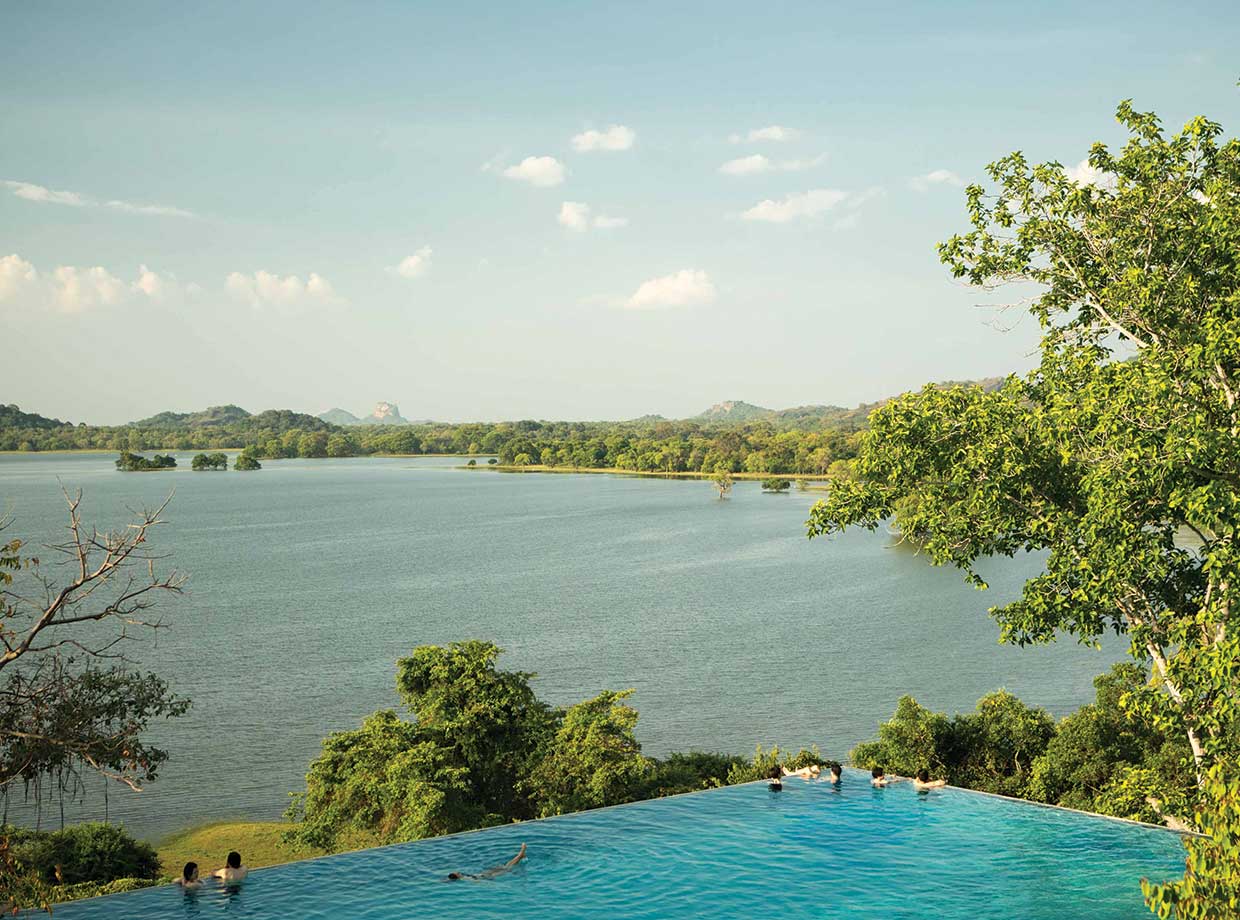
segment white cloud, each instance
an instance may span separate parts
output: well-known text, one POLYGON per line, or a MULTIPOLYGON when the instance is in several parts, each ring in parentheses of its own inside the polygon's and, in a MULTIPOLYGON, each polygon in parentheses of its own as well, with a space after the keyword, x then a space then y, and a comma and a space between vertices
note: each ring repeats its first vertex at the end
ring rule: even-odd
POLYGON ((15 253, 0 259, 0 302, 17 298, 24 292, 38 283, 38 273, 33 265, 15 253))
POLYGON ((3 184, 11 190, 15 196, 30 201, 68 205, 79 207, 89 205, 88 201, 76 193, 69 191, 49 189, 35 184, 11 180, 4 180, 3 184))
POLYGON ((966 183, 958 174, 946 169, 936 169, 924 175, 915 177, 909 180, 909 185, 915 190, 921 192, 927 191, 932 185, 944 185, 958 187, 963 187, 966 183))
POLYGON ((774 161, 764 155, 756 154, 724 162, 719 168, 719 172, 728 175, 740 176, 779 171, 799 171, 820 165, 825 159, 825 154, 807 159, 799 159, 774 161))
POLYGON ((784 142, 792 140, 798 137, 800 132, 796 130, 778 125, 773 125, 751 130, 744 134, 731 134, 728 140, 734 144, 745 142, 784 142))
POLYGON ((582 232, 589 228, 589 206, 580 202, 564 201, 561 206, 557 219, 560 224, 575 231, 582 232))
POLYGON ((631 128, 621 125, 614 124, 601 131, 590 129, 572 137, 571 142, 574 149, 579 152, 604 151, 621 151, 631 149, 635 141, 636 134, 631 128))
POLYGON ((131 289, 125 283, 100 266, 80 269, 72 266, 62 266, 55 269, 50 280, 50 290, 54 303, 68 312, 78 312, 91 307, 119 303, 131 289))
POLYGON ((782 223, 801 218, 810 218, 828 211, 850 198, 849 193, 833 189, 815 189, 802 193, 791 194, 779 201, 768 199, 762 201, 742 213, 742 219, 778 223, 782 223))
POLYGON ((636 310, 646 310, 688 306, 710 303, 716 298, 716 288, 704 270, 686 269, 675 273, 643 282, 625 304, 626 308, 636 310))
POLYGON ((526 182, 539 187, 551 187, 563 183, 565 172, 563 164, 553 157, 547 156, 531 157, 524 158, 519 164, 510 166, 503 170, 503 176, 526 182))
POLYGON ((748 175, 769 172, 775 169, 774 163, 766 156, 759 154, 734 159, 726 162, 719 167, 719 172, 728 175, 748 175))
POLYGON ((76 207, 102 207, 127 213, 154 216, 172 216, 190 218, 197 216, 192 212, 184 209, 162 205, 140 204, 116 199, 104 201, 98 201, 75 192, 64 190, 54 190, 35 184, 13 180, 0 180, 0 184, 10 189, 16 197, 35 202, 66 205, 76 207))
POLYGON ((296 307, 305 305, 334 303, 337 299, 331 284, 317 273, 311 273, 304 284, 296 274, 283 277, 260 269, 251 276, 235 272, 226 277, 226 288, 232 295, 256 308, 264 306, 296 307))
POLYGON ((626 226, 628 222, 627 218, 604 215, 591 216, 592 210, 588 204, 582 202, 564 201, 561 206, 557 219, 560 224, 577 232, 584 232, 592 227, 598 229, 610 229, 626 226))
POLYGON ((93 307, 116 305, 139 295, 156 302, 201 291, 196 285, 182 286, 172 275, 161 275, 144 265, 140 266, 136 280, 128 283, 101 266, 87 267, 59 266, 48 273, 40 273, 34 265, 15 254, 0 258, 0 302, 7 300, 22 300, 40 308, 50 307, 69 312, 79 312, 93 307))
POLYGON ((428 246, 424 246, 415 251, 412 255, 406 256, 392 271, 404 278, 413 280, 424 275, 429 271, 431 264, 432 249, 428 246))
POLYGON ((1115 175, 1094 167, 1085 159, 1073 167, 1065 167, 1064 172, 1069 181, 1081 186, 1092 186, 1102 189, 1114 189, 1116 185, 1116 179, 1115 175))

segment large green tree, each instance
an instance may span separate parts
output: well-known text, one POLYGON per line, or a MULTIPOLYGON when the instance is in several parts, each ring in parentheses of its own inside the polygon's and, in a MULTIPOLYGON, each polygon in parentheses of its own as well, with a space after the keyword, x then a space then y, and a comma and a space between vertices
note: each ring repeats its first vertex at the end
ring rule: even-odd
POLYGON ((1044 551, 1044 572, 1027 582, 1020 600, 993 609, 1004 640, 1024 644, 1050 641, 1063 631, 1091 644, 1111 630, 1129 636, 1134 656, 1153 665, 1153 685, 1131 702, 1154 721, 1174 721, 1187 740, 1199 770, 1235 747, 1240 650, 1235 597, 1240 484, 1240 142, 1219 140, 1220 126, 1200 117, 1168 137, 1155 117, 1123 103, 1117 115, 1132 137, 1118 154, 1097 143, 1089 155, 1090 176, 1071 176, 1057 163, 1031 165, 1017 152, 989 166, 994 192, 975 184, 967 192, 971 229, 939 246, 942 259, 957 277, 981 288, 1017 282, 1042 330, 1040 365, 1026 377, 1011 377, 992 392, 975 387, 931 388, 897 399, 871 414, 871 431, 863 436, 854 479, 837 479, 808 522, 811 537, 856 525, 873 528, 890 516, 935 562, 959 565, 981 586, 974 564, 982 557, 1044 551))
MULTIPOLYGON (((1154 114, 1137 112, 1125 101, 1117 113, 1131 138, 1118 153, 1095 143, 1085 171, 1067 172, 1058 162, 1033 165, 1016 152, 989 166, 992 191, 975 184, 966 191, 971 228, 940 245, 940 256, 956 277, 985 290, 1013 283, 1042 330, 1039 367, 988 392, 978 387, 928 388, 875 410, 860 446, 855 479, 838 479, 809 518, 810 537, 856 525, 873 529, 889 517, 938 564, 953 563, 982 585, 974 565, 983 557, 1042 552, 1045 570, 1025 584, 1021 599, 991 609, 1005 642, 1047 643, 1063 632, 1091 644, 1110 631, 1128 636, 1133 656, 1152 668, 1150 684, 1124 697, 1127 708, 1157 727, 1182 733, 1202 792, 1195 818, 1203 826, 1240 836, 1234 805, 1240 720, 1240 626, 1236 601, 1240 553, 1240 140, 1221 140, 1221 126, 1201 116, 1169 135, 1154 114)), ((1233 845, 1228 863, 1211 850, 1189 874, 1202 914, 1176 907, 1181 916, 1225 916, 1223 892, 1240 890, 1233 845)))

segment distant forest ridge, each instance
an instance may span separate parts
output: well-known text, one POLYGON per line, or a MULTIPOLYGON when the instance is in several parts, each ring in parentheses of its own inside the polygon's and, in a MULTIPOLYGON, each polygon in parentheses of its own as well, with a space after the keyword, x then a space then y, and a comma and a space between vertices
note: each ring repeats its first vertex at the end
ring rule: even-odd
MULTIPOLYGON (((409 423, 392 404, 381 403, 378 410, 400 422, 339 425, 310 414, 273 409, 254 414, 232 404, 189 413, 165 412, 122 426, 75 425, 0 404, 0 450, 34 451, 100 449, 122 451, 243 449, 258 459, 341 457, 375 454, 452 454, 496 456, 503 465, 525 467, 616 469, 649 472, 713 472, 724 469, 736 472, 823 475, 835 464, 855 457, 858 433, 865 429, 869 413, 882 402, 847 409, 834 406, 805 406, 775 411, 740 401, 727 401, 689 419, 669 420, 656 416, 617 422, 555 422, 528 420, 491 423, 409 423)), ((994 388, 1002 378, 960 383, 994 388)))

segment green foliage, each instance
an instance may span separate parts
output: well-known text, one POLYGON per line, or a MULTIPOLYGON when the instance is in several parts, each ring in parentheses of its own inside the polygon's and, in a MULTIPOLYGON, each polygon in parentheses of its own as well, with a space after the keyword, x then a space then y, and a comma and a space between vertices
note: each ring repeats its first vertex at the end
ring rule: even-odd
POLYGON ((404 722, 391 710, 373 714, 358 731, 336 733, 324 741, 323 752, 311 765, 305 793, 294 801, 288 816, 303 820, 291 836, 305 844, 332 849, 343 830, 371 832, 386 842, 408 840, 534 817, 538 809, 521 780, 530 774, 557 727, 557 713, 536 699, 528 683, 533 674, 500 671, 494 666, 500 650, 491 643, 469 641, 443 647, 423 646, 398 662, 397 689, 416 722, 404 722))
POLYGON ((202 453, 198 454, 192 459, 191 468, 195 471, 220 470, 226 470, 228 467, 228 459, 225 453, 217 452, 209 455, 202 453))
POLYGON ((816 746, 793 753, 781 751, 777 745, 765 751, 759 744, 751 761, 737 760, 730 765, 725 784, 729 785, 753 781, 767 778, 773 767, 778 766, 791 770, 795 770, 812 765, 827 767, 831 762, 823 758, 816 746))
POLYGON ((762 489, 767 492, 780 493, 787 492, 791 486, 791 481, 784 478, 769 478, 762 481, 762 489))
POLYGON ((1187 852, 1185 872, 1182 880, 1164 884, 1155 884, 1143 879, 1141 885, 1149 906, 1159 917, 1180 920, 1223 920, 1240 916, 1240 777, 1234 761, 1219 760, 1206 773, 1196 824, 1204 837, 1184 839, 1187 852))
POLYGON ((1144 687, 1149 675, 1135 664, 1119 664, 1094 680, 1097 700, 1061 720, 1043 755, 1035 761, 1027 795, 1035 800, 1137 820, 1158 822, 1168 815, 1189 816, 1195 787, 1189 746, 1180 732, 1169 735, 1122 708, 1122 699, 1144 687))
POLYGON ((628 690, 621 692, 605 691, 596 697, 567 708, 548 750, 531 772, 528 782, 531 797, 538 802, 538 814, 542 817, 632 801, 652 773, 652 762, 643 756, 634 732, 638 717, 637 711, 622 702, 634 692, 628 690))
POLYGON ((711 480, 718 491, 720 499, 724 499, 732 490, 734 482, 731 472, 725 468, 719 468, 711 480))
POLYGON ((171 456, 158 454, 150 459, 123 449, 115 463, 116 469, 123 471, 152 471, 175 468, 177 464, 175 458, 171 456))
POLYGON ((899 699, 892 719, 879 725, 879 737, 876 741, 859 744, 848 755, 854 765, 864 769, 879 767, 899 775, 911 776, 921 769, 926 769, 936 776, 946 771, 945 755, 949 745, 950 721, 945 715, 928 710, 918 704, 914 698, 906 695, 899 699))
POLYGON ((0 832, 10 837, 15 856, 31 871, 47 884, 73 885, 84 882, 105 883, 120 879, 156 879, 160 869, 158 857, 153 847, 132 837, 119 826, 93 822, 70 826, 55 832, 24 831, 13 828, 2 828, 0 832))
POLYGON ((978 558, 1044 552, 1045 572, 1027 582, 1020 599, 992 609, 1005 642, 1050 642, 1062 632, 1090 644, 1111 630, 1128 635, 1134 659, 1152 665, 1152 680, 1127 695, 1124 705, 1157 730, 1184 734, 1200 771, 1236 750, 1240 731, 1240 625, 1233 587, 1240 582, 1240 450, 1240 147, 1240 141, 1219 142, 1220 126, 1200 117, 1168 137, 1154 117, 1123 103, 1117 114, 1132 136, 1119 155, 1096 143, 1088 159, 1102 178, 1093 184, 1075 183, 1056 162, 1032 166, 1017 152, 991 165, 994 194, 974 185, 966 193, 971 229, 941 245, 939 254, 955 276, 983 288, 1015 279, 1039 287, 1029 310, 1042 327, 1041 365, 1025 378, 1011 377, 990 393, 976 387, 925 389, 874 411, 854 465, 856 479, 837 479, 808 522, 811 537, 855 526, 874 528, 891 515, 936 564, 958 565, 979 587, 978 558))
POLYGON ((652 768, 643 791, 638 797, 643 799, 677 794, 726 785, 733 770, 741 770, 747 766, 747 761, 739 756, 708 752, 673 752, 664 760, 651 760, 652 768))
POLYGON ((4 740, 0 757, 0 785, 22 780, 38 796, 43 777, 69 777, 77 761, 116 775, 133 775, 138 783, 153 781, 170 754, 143 738, 150 724, 158 720, 179 717, 189 710, 190 702, 171 693, 166 682, 157 676, 130 671, 122 667, 73 669, 62 659, 50 659, 35 667, 11 670, 6 676, 0 696, 0 735, 4 740))
POLYGON ((1008 691, 999 690, 980 699, 974 713, 958 715, 952 720, 948 746, 945 756, 949 766, 948 777, 953 784, 1005 795, 1026 796, 1034 760, 1043 753, 1055 732, 1055 722, 1045 710, 1029 707, 1008 691))
POLYGON ((262 469, 261 464, 254 454, 244 449, 236 458, 234 462, 234 470, 241 471, 252 471, 262 469))
POLYGON ((638 712, 626 703, 632 691, 609 691, 565 709, 554 709, 537 699, 529 685, 532 674, 497 669, 499 649, 489 642, 469 641, 443 646, 422 646, 398 662, 397 690, 415 719, 408 722, 389 710, 367 717, 360 729, 329 735, 307 774, 305 792, 295 796, 286 817, 298 822, 286 836, 287 842, 331 850, 358 836, 375 843, 389 843, 722 785, 762 777, 773 762, 795 767, 824 762, 816 748, 790 755, 759 750, 754 760, 700 752, 673 754, 663 761, 644 756, 635 734, 638 712))

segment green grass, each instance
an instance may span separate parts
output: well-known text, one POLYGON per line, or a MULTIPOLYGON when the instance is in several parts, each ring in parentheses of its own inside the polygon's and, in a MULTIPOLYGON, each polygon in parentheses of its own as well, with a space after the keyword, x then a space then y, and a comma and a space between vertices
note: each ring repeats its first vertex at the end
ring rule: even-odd
POLYGON ((236 850, 241 854, 245 865, 252 868, 273 865, 323 855, 323 851, 283 843, 280 836, 290 828, 285 822, 221 822, 190 829, 165 839, 157 847, 163 871, 167 875, 178 878, 185 863, 191 861, 197 862, 203 875, 223 866, 229 851, 236 850))
MULTIPOLYGON (((280 838, 292 826, 285 822, 232 822, 212 823, 187 830, 164 839, 156 847, 164 874, 179 879, 185 863, 191 861, 198 863, 201 874, 206 875, 224 865, 229 851, 236 850, 241 854, 243 862, 248 868, 258 868, 326 855, 327 851, 307 846, 286 844, 280 838)), ((341 836, 338 852, 375 846, 383 842, 360 833, 347 833, 341 836)))

